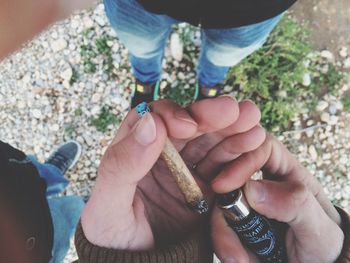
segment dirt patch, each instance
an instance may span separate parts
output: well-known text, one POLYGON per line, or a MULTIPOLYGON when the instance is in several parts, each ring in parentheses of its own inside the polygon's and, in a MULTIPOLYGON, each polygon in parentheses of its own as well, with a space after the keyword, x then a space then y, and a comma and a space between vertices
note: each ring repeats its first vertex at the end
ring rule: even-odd
POLYGON ((292 14, 300 21, 308 21, 311 27, 312 32, 311 37, 314 47, 319 50, 328 49, 336 55, 339 56, 339 50, 343 47, 348 47, 348 53, 350 53, 350 1, 348 0, 305 0, 300 0, 292 7, 292 14))

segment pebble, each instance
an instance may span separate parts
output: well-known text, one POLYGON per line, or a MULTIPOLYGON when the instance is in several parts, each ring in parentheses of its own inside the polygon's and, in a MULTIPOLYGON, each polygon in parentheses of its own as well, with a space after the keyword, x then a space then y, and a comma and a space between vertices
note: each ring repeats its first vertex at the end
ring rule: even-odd
POLYGON ((350 68, 350 57, 346 58, 343 62, 343 68, 347 69, 350 68))
POLYGON ((333 53, 328 50, 324 50, 322 51, 321 52, 321 57, 322 57, 330 61, 334 60, 334 56, 333 53))
POLYGON ((38 109, 34 109, 31 111, 34 118, 39 119, 42 117, 42 114, 40 110, 38 109))
POLYGON ((91 102, 94 104, 98 103, 99 102, 101 98, 101 94, 99 93, 94 93, 91 98, 91 102))
POLYGON ((302 85, 305 86, 305 87, 310 86, 311 82, 311 75, 309 73, 305 73, 303 76, 303 78, 302 85))
POLYGON ((343 58, 347 57, 347 49, 348 51, 347 47, 342 47, 339 52, 339 55, 343 58))
POLYGON ((181 61, 183 56, 183 43, 181 42, 179 34, 175 33, 173 33, 170 38, 170 48, 171 54, 174 59, 178 61, 181 61))
POLYGON ((71 67, 69 66, 60 74, 61 78, 67 81, 70 81, 73 75, 73 71, 71 67))
POLYGON ((308 151, 312 160, 316 161, 318 156, 316 149, 314 145, 310 145, 308 149, 308 151))
POLYGON ((323 100, 319 101, 316 107, 316 110, 319 112, 321 112, 325 110, 328 106, 329 105, 328 102, 327 102, 323 100))
POLYGON ((51 47, 53 51, 54 52, 58 52, 64 50, 67 46, 68 45, 67 41, 62 38, 61 38, 57 40, 56 40, 51 43, 51 47))

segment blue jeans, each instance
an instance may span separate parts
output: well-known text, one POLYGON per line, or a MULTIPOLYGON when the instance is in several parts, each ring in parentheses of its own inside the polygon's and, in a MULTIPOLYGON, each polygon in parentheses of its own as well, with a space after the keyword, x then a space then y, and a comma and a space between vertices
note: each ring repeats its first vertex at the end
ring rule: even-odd
MULTIPOLYGON (((128 49, 130 54, 130 60, 134 76, 140 81, 147 84, 154 83, 161 79, 162 60, 168 37, 171 31, 171 26, 181 22, 166 15, 160 15, 151 13, 147 11, 135 0, 104 0, 106 12, 112 26, 117 32, 119 39, 128 49)), ((258 49, 264 44, 269 34, 277 24, 282 16, 282 14, 268 20, 255 24, 229 29, 201 29, 202 45, 198 63, 197 76, 199 83, 203 86, 210 87, 214 86, 224 80, 229 69, 229 67, 237 65, 240 61, 258 49)))
POLYGON ((84 205, 83 199, 78 196, 58 196, 59 193, 63 192, 65 188, 70 182, 66 179, 65 179, 59 169, 52 165, 48 164, 43 164, 37 161, 37 159, 33 156, 27 156, 29 158, 37 169, 39 174, 47 183, 47 189, 46 193, 53 223, 54 233, 54 239, 52 253, 52 258, 49 263, 62 263, 70 246, 70 240, 74 233, 75 233, 76 227, 79 221, 81 212, 84 205))

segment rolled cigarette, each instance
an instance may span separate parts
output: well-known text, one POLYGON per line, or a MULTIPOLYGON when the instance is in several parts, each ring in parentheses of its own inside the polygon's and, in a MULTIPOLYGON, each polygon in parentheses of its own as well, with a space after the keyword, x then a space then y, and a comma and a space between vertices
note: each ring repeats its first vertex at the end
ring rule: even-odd
MULTIPOLYGON (((197 183, 193 177, 187 166, 174 146, 167 137, 164 148, 161 154, 162 157, 175 179, 186 201, 190 208, 200 214, 208 212, 208 204, 204 197, 202 192, 197 183)), ((146 112, 150 112, 150 109, 147 104, 143 102, 136 107, 137 114, 142 117, 146 112)))
POLYGON ((185 198, 188 205, 194 210, 200 214, 204 213, 208 211, 208 205, 205 199, 201 190, 192 175, 188 168, 174 146, 167 137, 164 148, 161 155, 175 179, 179 187, 185 198))

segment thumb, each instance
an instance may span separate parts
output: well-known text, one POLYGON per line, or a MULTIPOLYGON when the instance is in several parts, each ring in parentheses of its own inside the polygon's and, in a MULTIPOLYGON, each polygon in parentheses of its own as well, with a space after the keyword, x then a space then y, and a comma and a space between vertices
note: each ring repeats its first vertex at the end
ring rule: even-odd
POLYGON ((289 258, 293 257, 296 252, 300 258, 305 258, 313 259, 308 262, 333 262, 338 256, 342 247, 343 233, 336 223, 332 221, 312 194, 305 185, 293 182, 280 182, 265 180, 259 180, 257 181, 248 181, 245 187, 245 194, 249 204, 259 213, 267 217, 278 221, 287 223, 290 227, 291 231, 287 236, 286 243, 289 258), (335 248, 330 252, 329 247, 335 248))
POLYGON ((158 159, 163 148, 166 136, 166 129, 160 117, 155 114, 147 113, 139 120, 136 123, 129 133, 121 140, 111 145, 107 150, 103 158, 99 169, 99 173, 94 192, 103 192, 105 197, 109 199, 115 196, 115 203, 119 211, 124 211, 123 206, 129 211, 132 203, 137 184, 151 169, 158 159))
MULTIPOLYGON (((92 233, 96 230, 92 229, 97 226, 103 226, 112 228, 116 231, 136 222, 134 211, 138 205, 134 203, 134 197, 137 184, 147 173, 153 166, 157 160, 163 148, 166 136, 166 129, 160 117, 153 113, 147 113, 136 123, 128 134, 122 139, 110 145, 103 158, 100 165, 98 175, 94 189, 90 199, 85 208, 82 215, 82 222, 84 231, 89 232, 89 227, 92 233)), ((121 126, 120 131, 129 128, 121 126)))

